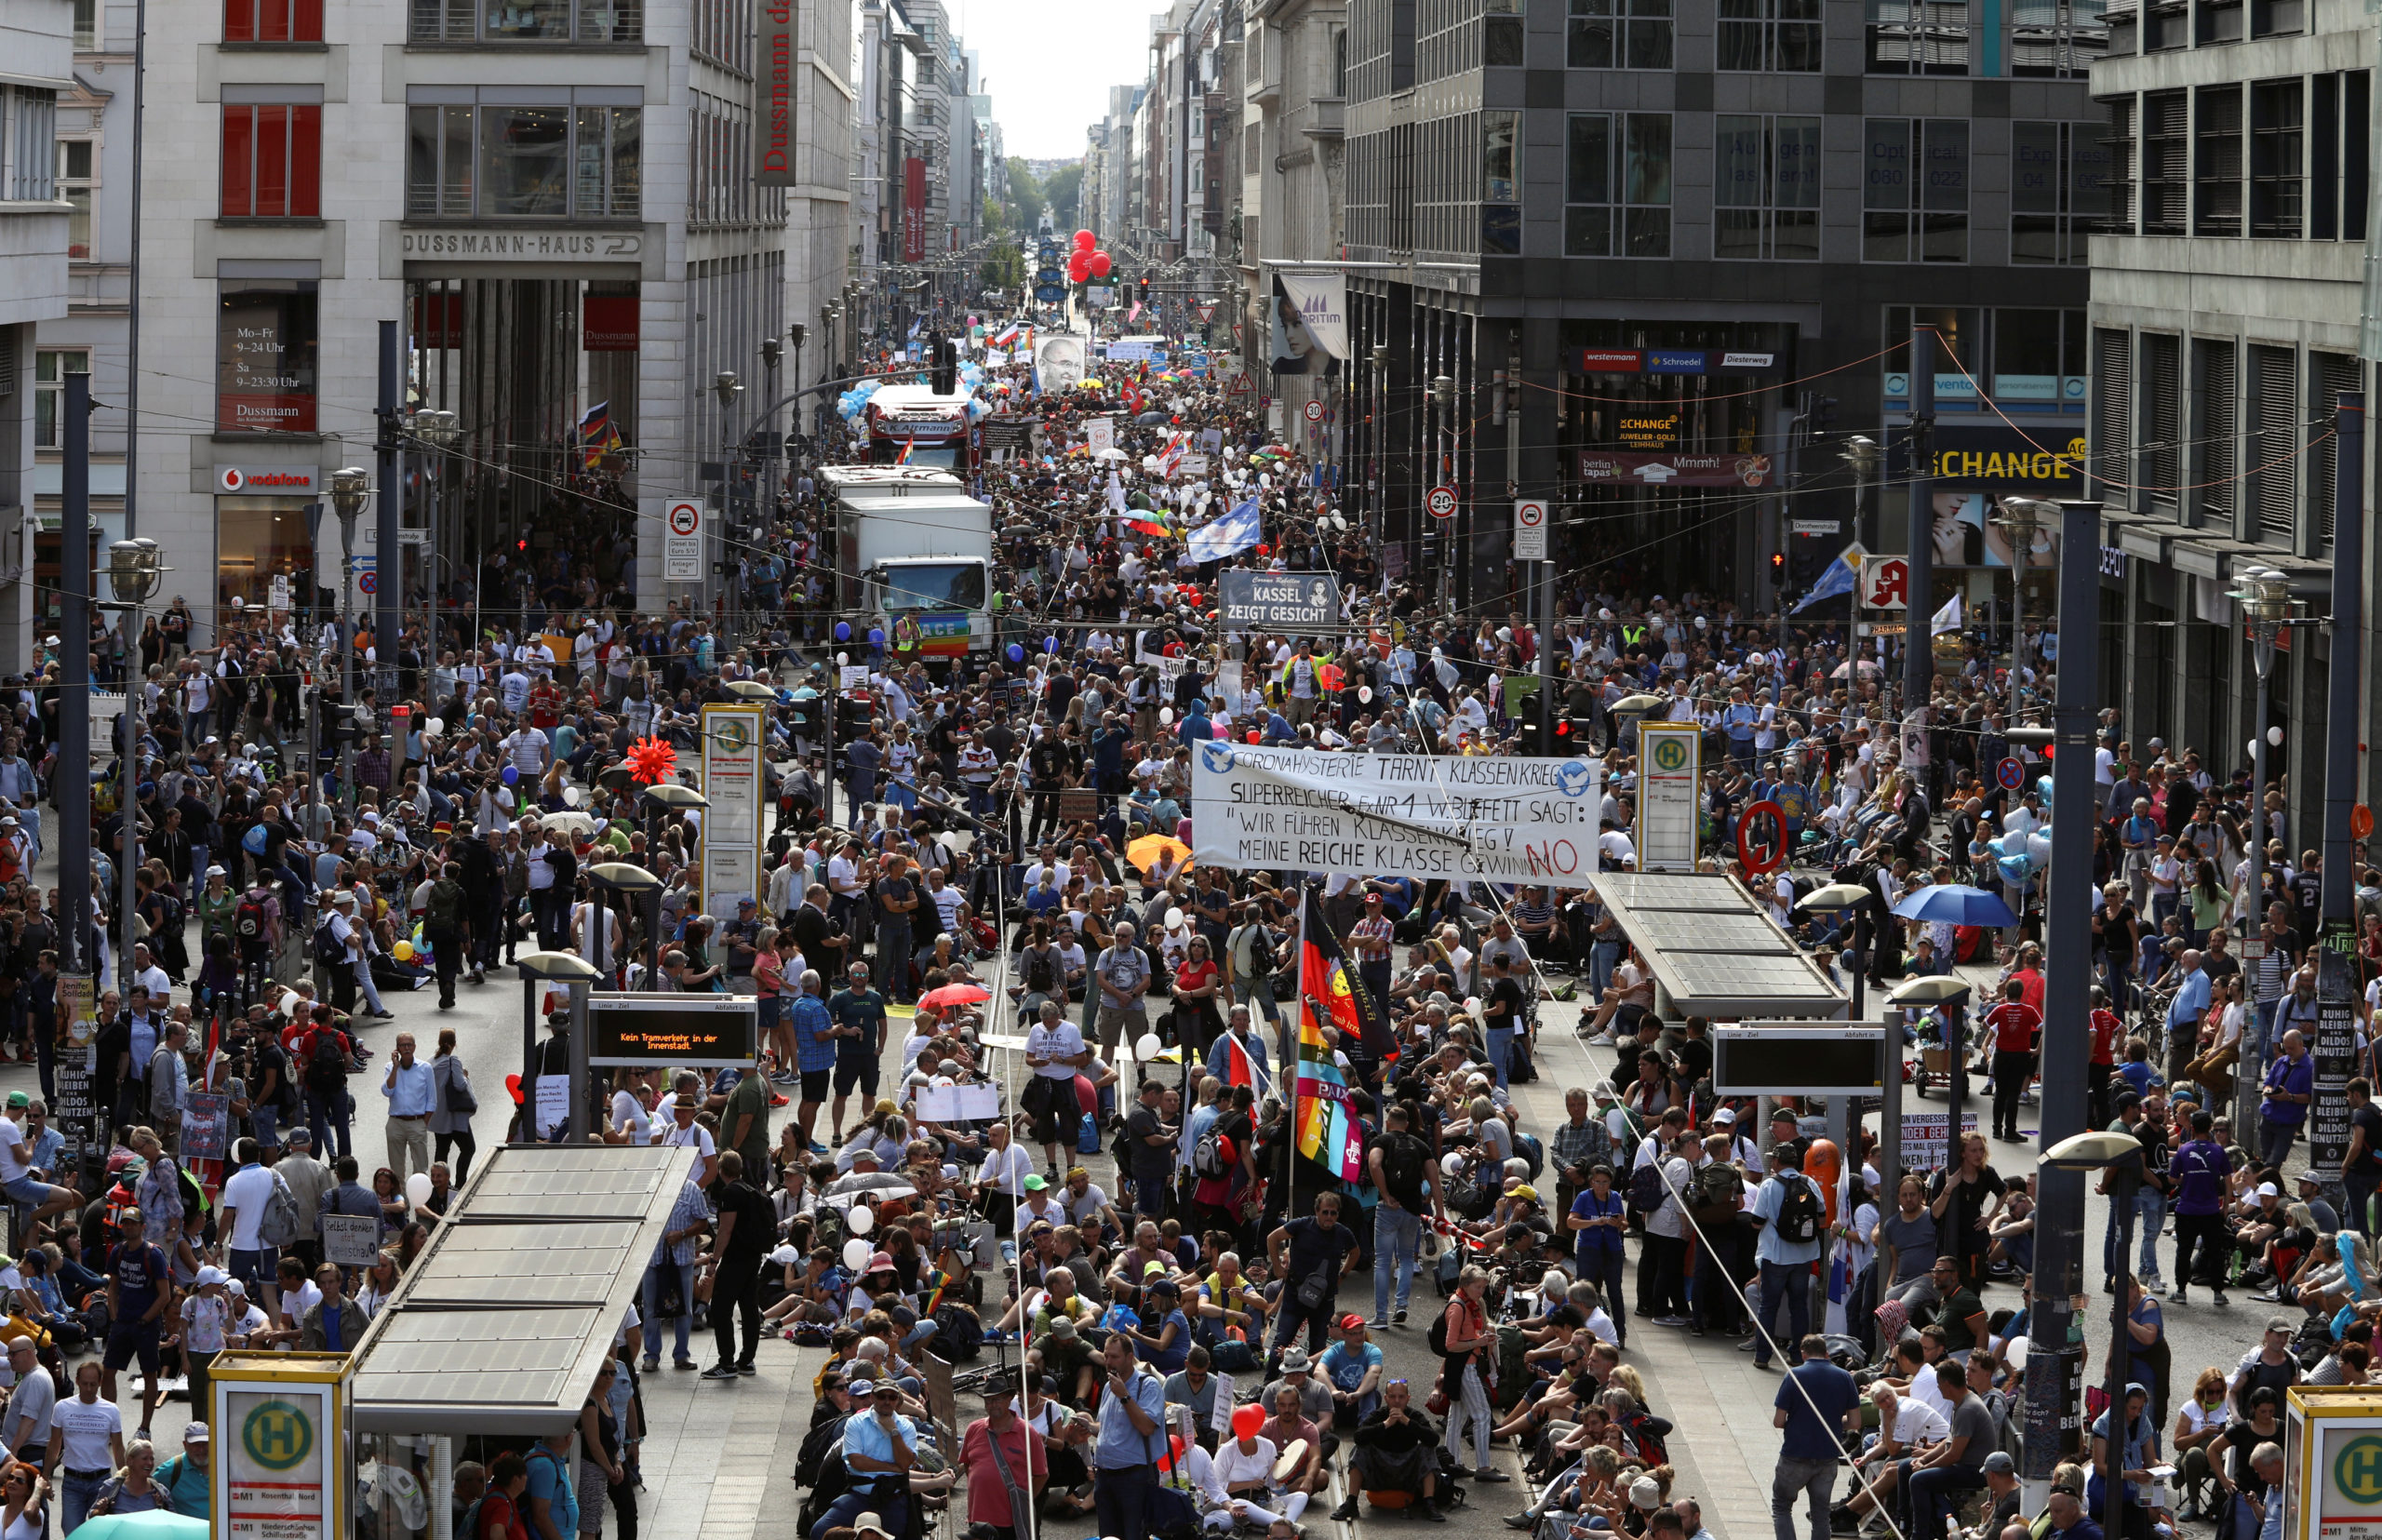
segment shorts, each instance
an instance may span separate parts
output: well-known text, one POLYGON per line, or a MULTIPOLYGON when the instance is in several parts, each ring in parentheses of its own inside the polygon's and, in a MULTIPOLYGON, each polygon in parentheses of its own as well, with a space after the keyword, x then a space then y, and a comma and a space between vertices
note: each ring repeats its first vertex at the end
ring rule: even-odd
POLYGON ((4 1192, 13 1202, 37 1206, 48 1200, 48 1195, 53 1189, 29 1173, 0 1185, 0 1192, 4 1192))
POLYGON ((835 1071, 831 1068, 800 1071, 800 1101, 805 1104, 815 1104, 825 1101, 829 1093, 831 1078, 835 1071))
POLYGON ((1131 1009, 1104 1005, 1098 1010, 1096 1032, 1098 1040, 1103 1048, 1112 1049, 1117 1046, 1123 1032, 1129 1024, 1135 1024, 1135 1039, 1149 1029, 1146 1010, 1138 1003, 1131 1009))
POLYGON ((160 1374, 160 1352, 161 1322, 112 1327, 108 1332, 102 1365, 111 1372, 122 1371, 137 1359, 143 1373, 154 1382, 160 1374))
POLYGON ((841 1096, 850 1094, 856 1083, 870 1098, 877 1096, 879 1081, 879 1066, 874 1055, 864 1059, 839 1058, 833 1070, 833 1084, 835 1094, 841 1096))

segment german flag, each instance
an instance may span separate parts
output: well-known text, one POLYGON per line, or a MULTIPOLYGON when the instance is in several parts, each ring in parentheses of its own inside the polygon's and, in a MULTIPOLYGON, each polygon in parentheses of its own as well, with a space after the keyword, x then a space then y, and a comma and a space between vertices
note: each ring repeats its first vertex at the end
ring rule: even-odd
POLYGON ((1360 1179, 1363 1140, 1348 1105, 1348 1085, 1323 1034, 1327 1024, 1345 1039, 1367 1047, 1390 1038, 1386 1024, 1346 965, 1338 942, 1324 917, 1318 892, 1310 888, 1304 898, 1300 931, 1298 1062, 1294 1085, 1298 1149, 1333 1173, 1350 1181, 1360 1179))

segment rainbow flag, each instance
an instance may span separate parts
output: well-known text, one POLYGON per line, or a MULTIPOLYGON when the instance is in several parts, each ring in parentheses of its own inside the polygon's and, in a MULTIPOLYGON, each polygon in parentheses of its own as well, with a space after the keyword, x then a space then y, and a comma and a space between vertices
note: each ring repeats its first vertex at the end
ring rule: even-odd
POLYGON ((1355 987, 1335 938, 1324 918, 1317 892, 1311 888, 1305 896, 1300 936, 1298 1060, 1294 1083, 1298 1150, 1336 1176, 1352 1181, 1360 1178, 1363 1143, 1348 1104, 1348 1085, 1322 1033, 1327 1023, 1346 1038, 1361 1034, 1363 1017, 1355 997, 1355 987))
POLYGON ((904 441, 901 450, 892 462, 896 465, 907 464, 917 443, 915 438, 904 441))
POLYGON ((579 422, 579 433, 583 468, 595 469, 606 453, 619 450, 622 446, 622 439, 616 425, 609 419, 609 401, 594 404, 579 422))

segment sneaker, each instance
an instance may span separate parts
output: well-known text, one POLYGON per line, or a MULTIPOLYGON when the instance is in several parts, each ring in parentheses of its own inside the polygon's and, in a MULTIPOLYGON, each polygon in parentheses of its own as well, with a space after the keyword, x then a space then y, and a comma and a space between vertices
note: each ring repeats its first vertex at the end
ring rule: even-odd
MULTIPOLYGON (((703 1371, 701 1377, 705 1380, 714 1381, 732 1381, 739 1377, 734 1364, 722 1364, 703 1371)), ((689 1362, 686 1367, 692 1367, 689 1362)))
POLYGON ((1388 1317, 1377 1316, 1369 1321, 1369 1328, 1375 1330, 1385 1329, 1391 1324, 1388 1317))
POLYGON ((2178 1284, 2169 1296, 2172 1303, 2180 1304, 2188 1303, 2188 1296, 2186 1287, 2178 1284))
MULTIPOLYGON (((658 1373, 660 1367, 659 1358, 644 1360, 641 1366, 642 1373, 648 1374, 658 1373)), ((791 1341, 792 1333, 790 1330, 786 1334, 791 1341)))
POLYGON ((672 1368, 676 1371, 693 1371, 699 1368, 697 1362, 690 1359, 674 1359, 672 1368))
POLYGON ((1353 1493, 1346 1500, 1330 1512, 1329 1517, 1332 1520, 1345 1522, 1356 1520, 1358 1516, 1358 1499, 1353 1493))
POLYGON ((1519 1531, 1528 1531, 1534 1527, 1536 1520, 1530 1512, 1523 1512, 1504 1516, 1502 1520, 1507 1527, 1519 1531))
POLYGON ((1408 1309, 1402 1307, 1395 1310, 1391 1323, 1395 1326, 1403 1326, 1407 1323, 1408 1316, 1408 1309))
POLYGON ((756 1365, 753 1363, 741 1361, 735 1365, 736 1373, 741 1377, 752 1377, 757 1374, 756 1365))
POLYGON ((1691 1324, 1688 1317, 1672 1315, 1653 1318, 1653 1324, 1672 1328, 1682 1328, 1691 1324))
POLYGON ((1409 1511, 1416 1513, 1425 1521, 1435 1523, 1443 1523, 1447 1521, 1444 1513, 1427 1501, 1411 1507, 1409 1511))
POLYGON ((1472 1479, 1478 1481, 1496 1483, 1509 1483, 1513 1480, 1511 1476, 1500 1470, 1484 1466, 1472 1472, 1472 1479))
POLYGON ((2212 1301, 2215 1306, 2225 1306, 2229 1303, 2224 1292, 2220 1289, 2212 1290, 2212 1301))

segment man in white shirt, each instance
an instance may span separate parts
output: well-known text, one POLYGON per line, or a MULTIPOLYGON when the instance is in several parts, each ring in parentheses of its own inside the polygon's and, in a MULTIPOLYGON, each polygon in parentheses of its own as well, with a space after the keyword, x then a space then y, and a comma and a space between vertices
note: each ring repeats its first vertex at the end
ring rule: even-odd
POLYGON ((1040 1018, 1027 1035, 1026 1062, 1031 1072, 1049 1084, 1035 1088, 1049 1099, 1049 1112, 1037 1118, 1050 1136, 1043 1140, 1047 1174, 1056 1180, 1063 1149, 1073 1145, 1082 1109, 1077 1101, 1075 1081, 1077 1072, 1090 1064, 1091 1055, 1077 1024, 1065 1017, 1057 1001, 1045 999, 1040 1008, 1040 1018))

